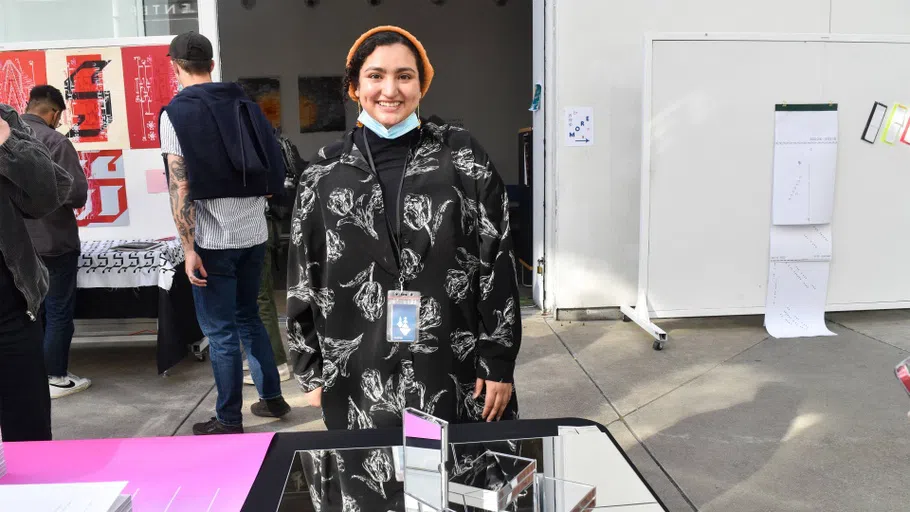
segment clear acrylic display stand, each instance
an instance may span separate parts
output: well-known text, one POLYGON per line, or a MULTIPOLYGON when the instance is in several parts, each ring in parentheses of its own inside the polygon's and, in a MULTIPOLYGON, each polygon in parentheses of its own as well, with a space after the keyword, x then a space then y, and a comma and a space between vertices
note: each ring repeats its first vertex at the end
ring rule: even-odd
POLYGON ((415 510, 419 512, 442 511, 448 510, 448 477, 446 466, 448 447, 448 423, 439 419, 412 408, 406 408, 403 413, 403 459, 404 491, 405 497, 413 499, 416 503, 416 508, 407 505, 407 510, 415 510))
POLYGON ((448 423, 417 410, 408 408, 403 413, 403 429, 402 468, 399 474, 403 476, 407 512, 447 512, 452 510, 450 506, 465 507, 492 512, 506 511, 530 490, 532 494, 534 512, 581 512, 595 509, 597 489, 593 486, 547 477, 538 473, 537 460, 490 451, 483 453, 471 463, 486 473, 493 470, 498 474, 496 483, 486 483, 486 488, 473 485, 462 474, 451 478, 447 469, 448 439, 448 423))

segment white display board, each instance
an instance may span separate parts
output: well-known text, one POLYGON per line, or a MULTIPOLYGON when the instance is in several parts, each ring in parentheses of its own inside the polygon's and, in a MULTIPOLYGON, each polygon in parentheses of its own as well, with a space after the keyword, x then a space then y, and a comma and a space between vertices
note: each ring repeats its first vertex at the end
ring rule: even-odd
POLYGON ((910 307, 910 267, 906 263, 910 249, 910 206, 906 198, 910 185, 910 144, 868 143, 860 139, 876 100, 890 106, 910 102, 910 67, 902 64, 910 58, 910 39, 827 35, 715 35, 702 33, 649 36, 645 45, 645 82, 643 103, 641 236, 638 302, 636 308, 624 307, 623 312, 658 337, 663 334, 647 317, 682 317, 763 313, 768 283, 775 103, 837 103, 839 111, 839 137, 832 226, 834 242, 826 310, 831 311, 910 307))

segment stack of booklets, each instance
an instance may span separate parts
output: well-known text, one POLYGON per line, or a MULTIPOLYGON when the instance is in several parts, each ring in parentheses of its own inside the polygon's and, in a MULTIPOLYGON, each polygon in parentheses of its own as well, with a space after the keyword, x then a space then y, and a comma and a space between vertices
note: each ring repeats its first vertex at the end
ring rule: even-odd
POLYGON ((0 485, 0 510, 40 512, 133 512, 131 496, 121 494, 128 482, 99 482, 94 483, 7 485, 0 485))
POLYGON ((132 504, 132 500, 131 495, 120 495, 112 506, 112 508, 107 512, 133 512, 132 504))
POLYGON ((1 438, 0 441, 0 479, 7 473, 6 465, 3 448, 3 443, 1 438))

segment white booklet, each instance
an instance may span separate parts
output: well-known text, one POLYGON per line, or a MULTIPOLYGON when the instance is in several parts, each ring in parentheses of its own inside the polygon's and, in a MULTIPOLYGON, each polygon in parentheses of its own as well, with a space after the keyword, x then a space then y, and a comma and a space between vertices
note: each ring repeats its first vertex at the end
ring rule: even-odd
POLYGON ((123 500, 121 494, 128 482, 113 482, 54 484, 3 485, 0 488, 0 502, 6 510, 42 512, 131 512, 131 499, 123 500))

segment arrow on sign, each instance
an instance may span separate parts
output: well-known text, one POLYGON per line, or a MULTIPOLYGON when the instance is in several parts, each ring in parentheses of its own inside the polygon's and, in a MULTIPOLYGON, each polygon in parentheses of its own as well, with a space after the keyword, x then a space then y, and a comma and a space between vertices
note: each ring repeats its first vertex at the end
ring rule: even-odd
POLYGON ((579 142, 589 143, 590 141, 590 140, 586 138, 582 139, 578 138, 580 139, 574 139, 579 142))

